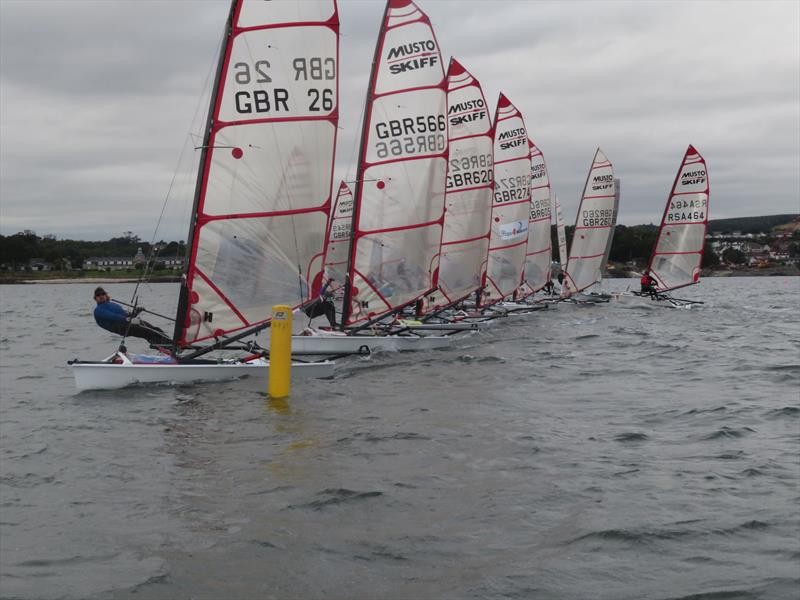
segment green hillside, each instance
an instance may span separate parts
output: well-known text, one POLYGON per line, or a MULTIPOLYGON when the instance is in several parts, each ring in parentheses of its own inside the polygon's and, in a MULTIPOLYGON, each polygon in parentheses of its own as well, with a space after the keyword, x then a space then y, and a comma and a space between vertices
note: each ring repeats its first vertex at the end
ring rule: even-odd
POLYGON ((769 232, 774 227, 788 223, 800 217, 798 214, 781 214, 779 215, 772 215, 710 220, 708 226, 709 232, 727 232, 738 231, 744 234, 749 233, 769 232))

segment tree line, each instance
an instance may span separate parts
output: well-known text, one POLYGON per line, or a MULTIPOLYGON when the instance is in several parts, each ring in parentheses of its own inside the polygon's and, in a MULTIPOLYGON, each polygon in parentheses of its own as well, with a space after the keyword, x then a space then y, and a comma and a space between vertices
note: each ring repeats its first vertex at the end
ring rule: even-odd
MULTIPOLYGON (((26 231, 7 236, 0 235, 0 263, 17 271, 27 265, 31 259, 41 259, 53 265, 56 270, 65 270, 69 264, 74 269, 82 267, 83 261, 91 257, 134 257, 140 248, 145 256, 149 256, 152 249, 151 244, 130 233, 104 241, 58 240, 52 235, 38 236, 34 231, 26 231)), ((159 247, 158 258, 185 256, 185 243, 181 241, 167 242, 162 240, 155 244, 159 247)))
MULTIPOLYGON (((91 257, 133 257, 141 249, 145 256, 149 256, 152 248, 151 244, 140 240, 138 236, 129 234, 104 241, 58 240, 52 235, 41 237, 31 230, 8 236, 0 236, 0 263, 17 271, 28 264, 31 259, 37 258, 52 264, 56 270, 64 270, 68 263, 74 269, 81 268, 83 261, 91 257)), ((616 225, 609 261, 617 263, 645 263, 650 257, 659 228, 654 225, 640 225, 634 226, 616 225)), ((183 241, 162 241, 156 242, 160 249, 157 257, 162 258, 184 256, 186 247, 183 241)), ((712 267, 719 264, 719 259, 706 242, 703 267, 712 267)), ((558 258, 557 250, 558 246, 556 229, 553 225, 551 232, 554 259, 558 258)), ((568 225, 566 232, 569 245, 575 228, 568 225)))

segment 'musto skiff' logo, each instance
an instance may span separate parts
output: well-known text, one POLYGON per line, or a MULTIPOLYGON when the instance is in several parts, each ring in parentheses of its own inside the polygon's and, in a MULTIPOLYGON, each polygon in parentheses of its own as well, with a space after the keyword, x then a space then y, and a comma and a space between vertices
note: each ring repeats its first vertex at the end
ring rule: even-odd
POLYGON ((398 74, 419 69, 432 67, 438 64, 439 58, 438 48, 433 40, 423 40, 404 44, 389 49, 386 60, 389 64, 389 70, 391 74, 398 74))

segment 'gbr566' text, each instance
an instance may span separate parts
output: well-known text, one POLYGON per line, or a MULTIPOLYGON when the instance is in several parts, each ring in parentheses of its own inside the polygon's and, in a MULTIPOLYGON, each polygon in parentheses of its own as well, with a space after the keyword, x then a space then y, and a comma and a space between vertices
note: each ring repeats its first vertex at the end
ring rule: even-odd
MULTIPOLYGON (((290 103, 294 102, 291 89, 287 87, 266 87, 274 83, 270 72, 272 67, 269 60, 259 60, 252 62, 237 62, 232 65, 234 82, 238 85, 234 97, 235 111, 240 114, 245 115, 256 113, 261 114, 288 112, 290 103), (259 89, 239 89, 243 86, 251 86, 259 89)), ((292 69, 293 81, 315 82, 336 81, 336 62, 334 58, 310 57, 312 58, 299 57, 292 60, 292 69)), ((305 101, 307 110, 311 112, 332 111, 334 106, 334 87, 307 88, 305 101)))

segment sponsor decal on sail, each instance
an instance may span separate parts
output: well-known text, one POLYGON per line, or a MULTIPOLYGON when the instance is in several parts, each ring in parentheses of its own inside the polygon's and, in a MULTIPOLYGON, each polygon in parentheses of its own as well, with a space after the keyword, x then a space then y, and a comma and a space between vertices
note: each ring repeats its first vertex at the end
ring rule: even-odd
POLYGON ((499 228, 500 236, 502 240, 508 242, 517 240, 527 236, 528 228, 528 223, 525 221, 516 221, 511 223, 501 224, 499 228))
POLYGON ((432 40, 421 40, 423 41, 412 42, 400 45, 389 49, 387 56, 387 60, 389 63, 389 72, 395 75, 409 71, 426 68, 435 67, 439 64, 439 52, 435 42, 432 40))

